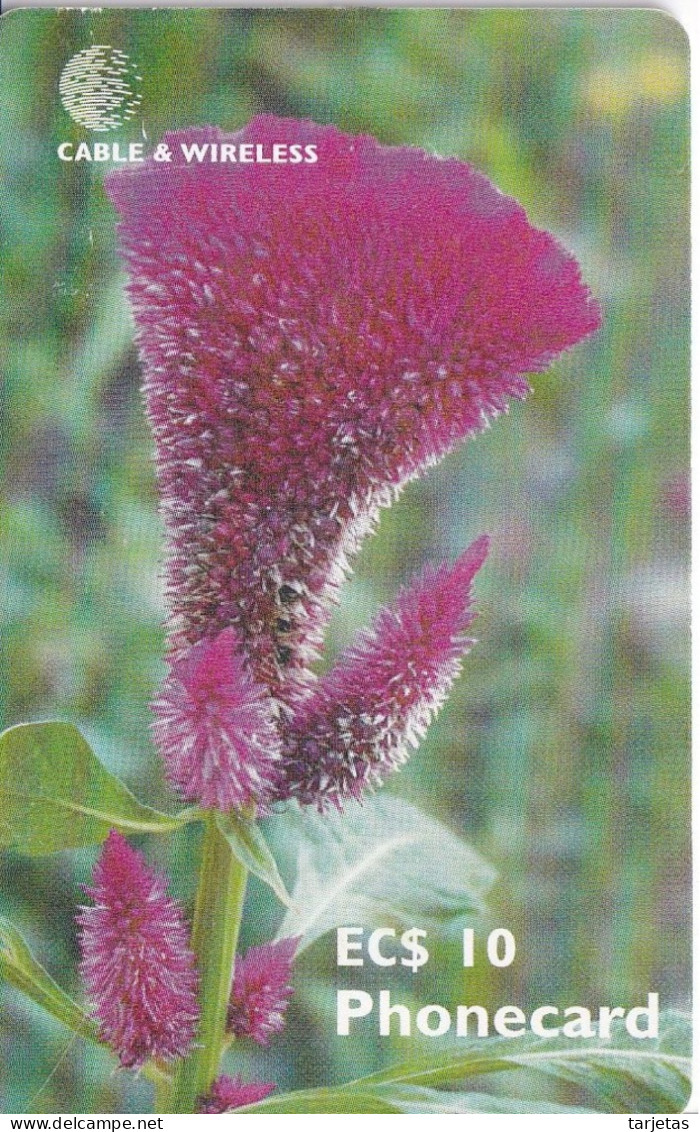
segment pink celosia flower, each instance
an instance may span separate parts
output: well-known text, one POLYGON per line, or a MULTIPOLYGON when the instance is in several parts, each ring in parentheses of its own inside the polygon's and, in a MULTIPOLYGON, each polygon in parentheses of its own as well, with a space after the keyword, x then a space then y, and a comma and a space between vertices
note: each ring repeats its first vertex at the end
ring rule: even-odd
POLYGON ((523 210, 468 165, 407 148, 393 148, 311 123, 260 116, 234 136, 206 126, 166 136, 173 160, 119 171, 107 179, 107 191, 122 216, 120 230, 143 363, 148 412, 156 440, 158 477, 170 551, 167 565, 170 647, 173 656, 234 625, 255 679, 291 711, 310 688, 309 662, 318 648, 337 587, 362 537, 402 486, 528 391, 527 373, 539 370, 598 326, 599 315, 574 261, 551 235, 531 227, 523 210), (288 164, 239 163, 186 160, 184 149, 225 145, 230 149, 281 146, 288 164), (315 164, 291 160, 296 145, 317 147, 315 164))
POLYGON ((266 799, 279 778, 280 738, 276 724, 274 704, 267 690, 259 686, 245 669, 235 629, 229 628, 192 646, 171 662, 171 670, 152 706, 155 716, 153 727, 154 738, 164 758, 168 777, 184 798, 226 811, 266 799))
POLYGON ((284 1014, 294 990, 289 983, 293 960, 299 940, 295 937, 249 948, 245 956, 236 957, 233 983, 228 1013, 228 1029, 237 1037, 251 1036, 260 1045, 268 1045, 271 1036, 281 1031, 284 1026, 284 1014))
POLYGON ((263 1082, 252 1082, 244 1083, 240 1076, 235 1078, 223 1075, 215 1080, 209 1093, 199 1101, 197 1111, 201 1113, 214 1114, 222 1114, 247 1105, 253 1104, 264 1099, 273 1092, 276 1087, 275 1083, 263 1082))
POLYGON ((304 704, 291 725, 285 761, 286 773, 285 796, 322 807, 329 801, 339 806, 347 796, 358 798, 366 788, 380 784, 387 773, 405 761, 410 746, 416 747, 461 669, 461 660, 473 642, 464 635, 474 616, 471 610, 471 582, 487 555, 488 539, 482 536, 453 564, 429 568, 409 587, 401 592, 394 604, 381 610, 369 630, 364 631, 304 704))
POLYGON ((193 955, 188 946, 188 930, 180 906, 167 896, 165 878, 148 868, 140 854, 115 830, 107 837, 93 873, 93 886, 85 889, 96 904, 82 908, 78 918, 82 958, 80 970, 88 996, 93 1003, 101 1039, 114 1049, 124 1067, 139 1066, 151 1057, 166 1060, 185 1056, 192 1045, 198 1019, 197 978, 193 955))

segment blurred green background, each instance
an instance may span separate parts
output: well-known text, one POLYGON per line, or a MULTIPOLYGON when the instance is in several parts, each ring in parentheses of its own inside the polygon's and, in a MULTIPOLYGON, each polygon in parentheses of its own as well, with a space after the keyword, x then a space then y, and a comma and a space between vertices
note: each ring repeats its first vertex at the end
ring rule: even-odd
MULTIPOLYGON (((689 253, 687 40, 677 24, 658 11, 319 10, 13 11, 0 23, 3 414, 2 581, 3 725, 55 716, 77 723, 109 765, 148 801, 170 805, 149 739, 147 702, 162 672, 161 540, 149 436, 140 401, 139 370, 101 166, 62 164, 55 155, 59 141, 86 139, 61 108, 56 84, 69 56, 94 42, 112 44, 131 55, 144 78, 140 116, 106 139, 156 142, 164 130, 209 121, 234 130, 259 110, 309 118, 470 160, 574 251, 605 312, 603 330, 535 380, 534 395, 405 493, 361 554, 328 636, 330 657, 426 559, 454 555, 482 531, 493 535, 492 556, 478 580, 478 643, 441 718, 410 763, 389 785, 466 837, 501 873, 492 902, 494 922, 511 928, 520 944, 517 962, 508 970, 463 972, 453 943, 396 996, 425 1003, 637 1005, 657 990, 663 1007, 687 1007, 690 987, 688 585, 689 253)), ((3 1111, 139 1111, 149 1106, 149 1086, 69 1035, 6 987, 0 1017, 0 1088, 3 1111)), ((343 1080, 398 1057, 399 1041, 335 1039, 333 939, 325 939, 303 957, 287 1031, 267 1052, 245 1050, 248 1073, 292 1086, 343 1080)), ((0 864, 2 903, 55 977, 77 995, 74 910, 95 854, 80 853, 30 860, 5 855, 0 864)), ((171 870, 177 895, 190 901, 192 845, 185 836, 148 843, 149 856, 171 870)), ((244 943, 261 942, 275 925, 276 908, 262 888, 253 886, 244 943)))

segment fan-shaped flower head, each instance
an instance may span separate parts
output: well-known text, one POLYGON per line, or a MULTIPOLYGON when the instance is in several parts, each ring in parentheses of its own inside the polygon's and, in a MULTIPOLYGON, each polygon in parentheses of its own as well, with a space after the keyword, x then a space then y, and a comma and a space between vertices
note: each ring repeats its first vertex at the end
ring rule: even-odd
POLYGON ((77 917, 82 958, 80 970, 89 999, 93 1002, 101 1039, 113 1047, 124 1067, 139 1066, 151 1057, 166 1060, 185 1056, 191 1047, 198 1020, 197 977, 184 916, 178 904, 167 896, 165 878, 148 868, 140 854, 116 831, 110 832, 93 872, 93 886, 86 889, 95 906, 83 907, 77 917))
POLYGON ((237 1037, 249 1036, 260 1045, 268 1045, 271 1037, 284 1028, 284 1015, 294 989, 289 984, 292 964, 299 940, 295 937, 249 948, 245 956, 236 957, 233 983, 228 1011, 227 1023, 229 1031, 237 1037))
POLYGON ((266 800, 279 779, 280 738, 275 719, 275 707, 267 690, 259 686, 245 669, 235 629, 229 628, 192 646, 172 660, 170 672, 152 706, 155 717, 152 733, 164 759, 168 777, 184 798, 226 811, 266 800))
POLYGON ((263 1082, 244 1082, 240 1076, 234 1078, 223 1075, 215 1080, 208 1094, 200 1099, 197 1109, 199 1113, 216 1114, 222 1114, 244 1106, 256 1103, 264 1099, 272 1093, 276 1087, 275 1083, 263 1082))
POLYGON ((346 797, 360 798, 367 787, 379 786, 387 774, 405 761, 410 747, 417 747, 435 713, 439 710, 460 670, 462 659, 473 642, 465 635, 474 615, 471 609, 471 582, 486 557, 489 541, 482 536, 451 566, 428 567, 412 585, 402 591, 394 603, 380 611, 370 629, 361 633, 352 647, 344 654, 299 711, 290 728, 288 749, 285 753, 286 777, 284 795, 323 808, 329 801, 339 806, 346 797))
POLYGON ((523 210, 468 165, 407 148, 393 148, 308 122, 260 116, 234 136, 206 126, 165 136, 173 160, 119 170, 108 179, 108 193, 122 216, 121 233, 146 380, 147 408, 155 436, 160 493, 170 547, 167 569, 171 653, 177 658, 190 646, 234 625, 254 678, 291 712, 310 689, 309 661, 319 646, 336 588, 362 537, 402 486, 528 391, 526 373, 539 370, 598 326, 599 316, 574 262, 553 237, 530 226, 523 210), (195 160, 192 147, 221 146, 269 156, 274 145, 290 159, 285 164, 195 160), (291 158, 309 144, 319 159, 311 164, 291 158))

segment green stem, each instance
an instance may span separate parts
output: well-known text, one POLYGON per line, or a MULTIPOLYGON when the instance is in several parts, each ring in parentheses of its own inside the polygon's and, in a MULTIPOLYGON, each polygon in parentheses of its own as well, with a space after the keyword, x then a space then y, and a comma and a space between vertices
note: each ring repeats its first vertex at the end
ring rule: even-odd
POLYGON ((247 877, 247 871, 234 855, 228 842, 217 826, 215 811, 206 811, 199 883, 196 900, 192 936, 192 943, 200 978, 199 996, 201 1009, 200 1025, 194 1049, 180 1064, 175 1077, 171 1112, 191 1113, 195 1110, 197 1098, 207 1092, 218 1073, 220 1060, 226 1034, 226 1017, 247 877))
POLYGON ((159 1076, 154 1079, 154 1113, 169 1113, 171 1110, 171 1082, 169 1078, 159 1076))

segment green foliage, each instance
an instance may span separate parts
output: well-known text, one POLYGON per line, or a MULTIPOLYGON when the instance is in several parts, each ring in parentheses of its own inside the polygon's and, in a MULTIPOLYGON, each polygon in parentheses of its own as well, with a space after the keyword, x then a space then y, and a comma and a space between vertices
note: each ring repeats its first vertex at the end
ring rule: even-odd
POLYGON ((375 1093, 363 1092, 358 1082, 358 1089, 322 1089, 301 1091, 271 1098, 256 1105, 246 1106, 237 1111, 241 1114, 265 1113, 270 1114, 291 1114, 295 1113, 318 1114, 396 1113, 401 1111, 389 1098, 382 1097, 379 1091, 375 1093))
POLYGON ((0 975, 10 984, 21 991, 55 1018, 82 1037, 97 1040, 95 1024, 82 1010, 58 985, 33 955, 21 934, 8 920, 0 916, 0 975))
MULTIPOLYGON (((97 1044, 101 1044, 96 1024, 81 1008, 55 981, 35 957, 18 929, 5 918, 0 916, 0 975, 6 982, 20 991, 64 1026, 73 1031, 78 1038, 97 1044)), ((167 1079, 163 1068, 148 1062, 142 1069, 143 1076, 159 1084, 167 1079)))
POLYGON ((336 1089, 320 1089, 275 1096, 255 1106, 247 1106, 239 1110, 241 1114, 265 1113, 270 1114, 314 1113, 339 1114, 371 1113, 376 1114, 462 1114, 479 1113, 588 1114, 597 1110, 556 1105, 545 1102, 530 1102, 506 1096, 502 1097, 487 1094, 452 1092, 400 1084, 379 1086, 373 1091, 370 1086, 364 1087, 361 1080, 354 1085, 336 1089))
POLYGON ((469 1044, 466 1049, 421 1056, 373 1075, 371 1081, 443 1086, 487 1075, 518 1071, 519 1081, 531 1096, 541 1091, 540 1075, 583 1088, 602 1111, 680 1111, 688 1100, 691 1067, 690 1058, 691 1025, 688 1017, 672 1012, 661 1018, 659 1038, 641 1040, 630 1037, 621 1025, 615 1026, 614 1035, 610 1040, 555 1037, 544 1039, 531 1035, 483 1040, 469 1044))
POLYGON ((592 1109, 554 1104, 546 1101, 509 1096, 505 1093, 496 1095, 487 1093, 447 1091, 418 1086, 394 1085, 382 1091, 383 1099, 389 1098, 395 1107, 394 1111, 413 1114, 452 1113, 535 1114, 539 1115, 552 1114, 592 1115, 597 1111, 592 1109))
POLYGON ((280 823, 278 838, 288 852, 296 852, 296 876, 291 898, 292 904, 279 930, 279 937, 300 936, 299 953, 328 931, 345 924, 411 926, 419 923, 423 929, 439 932, 458 919, 464 922, 483 913, 483 899, 496 877, 490 866, 453 833, 406 801, 385 792, 376 795, 362 805, 348 804, 343 813, 321 816, 309 810, 291 809, 280 823))
POLYGON ((2 804, 0 823, 0 844, 32 856, 99 843, 115 828, 125 833, 173 831, 181 825, 183 819, 166 815, 141 804, 121 782, 104 768, 76 727, 61 721, 12 726, 0 735, 0 797, 2 804))
POLYGON ((226 814, 217 814, 216 819, 219 830, 227 840, 233 853, 246 868, 270 887, 280 901, 286 905, 291 905, 291 899, 285 887, 274 858, 268 846, 263 833, 256 821, 241 814, 232 813, 226 814))
POLYGON ((690 1019, 673 1012, 661 1019, 659 1039, 632 1040, 620 1026, 610 1041, 557 1038, 543 1039, 530 1035, 465 1043, 460 1052, 441 1050, 431 1055, 418 1057, 341 1087, 275 1097, 244 1109, 245 1113, 341 1112, 450 1113, 487 1112, 681 1112, 691 1092, 690 1019), (543 1076, 568 1086, 576 1085, 585 1096, 585 1108, 533 1102, 532 1098, 541 1095, 543 1076), (480 1083, 485 1077, 488 1093, 440 1092, 437 1086, 480 1083), (508 1093, 514 1083, 522 1090, 526 1101, 508 1093))

